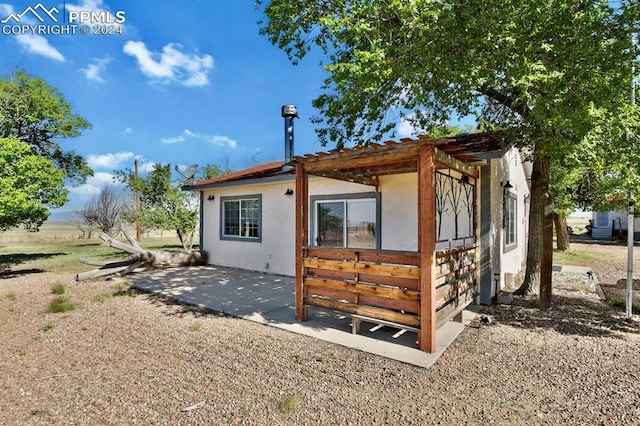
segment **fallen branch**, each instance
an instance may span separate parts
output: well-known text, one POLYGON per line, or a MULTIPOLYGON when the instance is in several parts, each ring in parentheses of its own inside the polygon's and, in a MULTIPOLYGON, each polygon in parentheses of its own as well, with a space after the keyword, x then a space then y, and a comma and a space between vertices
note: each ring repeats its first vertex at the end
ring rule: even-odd
POLYGON ((196 409, 200 408, 204 406, 206 401, 203 400, 203 401, 185 408, 181 409, 182 412, 192 411, 196 409))
POLYGON ((104 262, 80 258, 80 262, 100 267, 91 271, 83 272, 76 275, 76 280, 81 281, 89 279, 112 275, 123 276, 132 272, 138 268, 171 267, 202 265, 206 264, 207 260, 207 253, 203 251, 181 252, 152 251, 141 248, 123 227, 122 230, 126 239, 132 244, 127 244, 117 240, 106 234, 101 234, 100 238, 109 246, 130 254, 131 256, 127 260, 111 262, 104 262))

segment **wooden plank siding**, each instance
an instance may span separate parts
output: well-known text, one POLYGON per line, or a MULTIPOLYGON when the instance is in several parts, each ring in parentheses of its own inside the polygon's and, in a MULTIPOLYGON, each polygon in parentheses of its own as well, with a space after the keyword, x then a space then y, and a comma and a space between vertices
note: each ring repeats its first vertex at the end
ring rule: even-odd
MULTIPOLYGON (((302 259, 303 270, 302 281, 303 302, 305 306, 314 306, 420 328, 421 324, 421 269, 416 265, 420 258, 419 253, 318 247, 304 247, 302 259)), ((435 311, 434 320, 438 328, 471 302, 476 293, 477 276, 475 263, 476 253, 475 246, 435 253, 434 279, 435 311)))

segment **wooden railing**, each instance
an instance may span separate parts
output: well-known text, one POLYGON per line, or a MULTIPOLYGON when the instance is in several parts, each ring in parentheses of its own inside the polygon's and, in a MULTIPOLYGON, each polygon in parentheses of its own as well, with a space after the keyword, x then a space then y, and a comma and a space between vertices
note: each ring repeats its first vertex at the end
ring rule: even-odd
POLYGON ((472 302, 477 292, 477 277, 476 246, 467 246, 436 253, 435 285, 436 289, 436 323, 438 328, 472 302))
MULTIPOLYGON (((304 304, 382 320, 412 327, 420 327, 420 254, 415 252, 355 249, 342 249, 319 247, 303 247, 303 300, 304 304)), ((435 269, 436 303, 436 321, 439 326, 460 311, 472 301, 476 286, 475 247, 465 247, 437 254, 435 269)))
POLYGON ((315 247, 305 247, 303 264, 306 271, 303 275, 304 299, 305 304, 384 320, 419 328, 420 296, 420 274, 418 253, 389 251, 338 249, 315 247))

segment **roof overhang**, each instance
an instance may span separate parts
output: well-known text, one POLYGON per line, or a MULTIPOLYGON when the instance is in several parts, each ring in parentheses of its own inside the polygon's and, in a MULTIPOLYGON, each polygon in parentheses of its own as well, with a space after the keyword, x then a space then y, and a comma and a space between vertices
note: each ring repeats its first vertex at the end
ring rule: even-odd
POLYGON ((308 154, 303 157, 296 157, 296 163, 302 165, 307 173, 335 179, 378 186, 378 177, 385 175, 417 172, 419 152, 423 146, 431 145, 436 147, 436 167, 440 169, 447 168, 475 178, 479 177, 475 165, 484 163, 489 159, 501 157, 511 144, 508 143, 509 131, 463 134, 445 138, 430 138, 422 135, 416 139, 403 139, 399 142, 388 141, 383 144, 372 144, 351 149, 334 150, 327 153, 308 154))

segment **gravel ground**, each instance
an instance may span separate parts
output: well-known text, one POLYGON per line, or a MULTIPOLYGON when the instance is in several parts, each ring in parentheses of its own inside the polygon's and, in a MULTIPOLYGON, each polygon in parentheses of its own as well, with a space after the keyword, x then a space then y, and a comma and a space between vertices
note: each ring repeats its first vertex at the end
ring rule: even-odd
POLYGON ((478 321, 469 325, 430 370, 426 370, 244 320, 202 314, 171 305, 145 294, 111 296, 117 289, 114 281, 75 282, 72 275, 36 273, 0 279, 0 425, 48 424, 260 424, 528 424, 640 424, 640 322, 624 322, 622 312, 596 300, 555 296, 552 308, 542 313, 528 300, 517 299, 515 305, 485 308, 492 321, 489 325, 478 321), (49 304, 56 296, 50 292, 54 284, 66 285, 65 297, 77 304, 77 309, 64 313, 45 313, 49 304))

